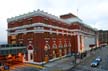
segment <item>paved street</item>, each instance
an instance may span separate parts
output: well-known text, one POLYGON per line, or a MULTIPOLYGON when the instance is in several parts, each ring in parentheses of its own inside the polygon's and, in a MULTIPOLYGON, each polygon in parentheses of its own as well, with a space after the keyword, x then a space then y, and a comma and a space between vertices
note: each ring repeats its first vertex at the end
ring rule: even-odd
POLYGON ((67 58, 63 58, 53 62, 49 63, 43 66, 46 66, 47 70, 50 71, 64 71, 70 69, 73 65, 72 60, 73 62, 73 57, 65 57, 67 58))
POLYGON ((44 67, 38 65, 30 64, 18 64, 20 65, 16 65, 12 66, 10 71, 41 71, 44 67))
POLYGON ((94 55, 91 56, 82 61, 80 64, 73 68, 72 68, 69 70, 67 71, 108 71, 108 48, 105 47, 101 49, 97 49, 94 55), (98 67, 92 67, 91 68, 90 63, 97 57, 100 56, 102 58, 102 62, 100 63, 98 67))
POLYGON ((22 68, 18 68, 14 70, 10 70, 13 71, 40 71, 40 70, 33 67, 20 67, 22 68))

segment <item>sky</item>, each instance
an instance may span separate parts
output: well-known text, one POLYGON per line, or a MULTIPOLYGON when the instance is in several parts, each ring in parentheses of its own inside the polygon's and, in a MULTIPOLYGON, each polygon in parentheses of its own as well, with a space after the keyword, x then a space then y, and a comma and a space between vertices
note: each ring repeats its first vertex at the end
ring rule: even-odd
POLYGON ((76 15, 83 20, 84 23, 89 25, 94 28, 96 28, 100 30, 108 30, 107 25, 108 27, 108 0, 0 0, 0 25, 1 23, 0 30, 0 42, 7 42, 7 18, 15 17, 16 16, 26 13, 31 12, 38 9, 42 10, 51 14, 59 17, 59 15, 70 13, 72 13, 76 15))

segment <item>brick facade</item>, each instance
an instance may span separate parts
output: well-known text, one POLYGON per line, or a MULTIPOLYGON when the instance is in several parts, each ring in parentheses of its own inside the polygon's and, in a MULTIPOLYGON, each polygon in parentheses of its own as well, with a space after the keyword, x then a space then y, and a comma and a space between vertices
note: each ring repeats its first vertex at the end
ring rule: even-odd
MULTIPOLYGON (((33 46, 33 61, 31 62, 41 62, 54 59, 61 57, 66 56, 72 53, 82 53, 86 51, 86 50, 83 49, 87 48, 83 46, 84 44, 82 37, 86 37, 85 36, 89 37, 89 36, 93 38, 90 38, 94 40, 94 43, 91 43, 87 45, 96 44, 95 39, 96 35, 95 30, 89 27, 78 21, 71 22, 67 22, 63 19, 72 18, 74 18, 73 17, 77 19, 77 17, 72 15, 73 14, 68 14, 60 16, 62 18, 58 18, 54 16, 47 14, 41 11, 36 11, 34 15, 30 14, 27 14, 23 16, 19 16, 12 18, 8 19, 8 43, 11 44, 17 44, 17 43, 26 45, 28 48, 30 44, 31 45, 33 46), (30 16, 25 16, 28 15, 30 16), (12 37, 13 35, 13 39, 12 37), (66 16, 67 15, 69 16, 66 16), (67 17, 64 17, 65 16, 67 17)), ((87 41, 89 41, 88 39, 87 41)), ((30 52, 32 52, 31 50, 30 52)), ((32 59, 32 56, 31 57, 32 59)))

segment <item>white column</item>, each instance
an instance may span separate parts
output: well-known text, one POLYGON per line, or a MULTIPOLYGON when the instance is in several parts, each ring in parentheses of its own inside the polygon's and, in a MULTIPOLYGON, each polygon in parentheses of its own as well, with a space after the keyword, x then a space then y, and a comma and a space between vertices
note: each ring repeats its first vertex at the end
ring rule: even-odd
POLYGON ((28 50, 28 62, 33 62, 33 50, 28 50), (32 60, 31 57, 31 53, 32 55, 32 60))
POLYGON ((84 41, 84 36, 82 34, 81 38, 82 46, 82 51, 83 53, 85 48, 84 41))

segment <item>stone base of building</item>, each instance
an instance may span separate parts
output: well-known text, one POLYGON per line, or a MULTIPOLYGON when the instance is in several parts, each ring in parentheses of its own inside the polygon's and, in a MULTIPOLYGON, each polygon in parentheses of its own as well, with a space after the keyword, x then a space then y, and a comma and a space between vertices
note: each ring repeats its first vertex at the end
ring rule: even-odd
POLYGON ((59 59, 67 57, 69 55, 65 55, 63 56, 51 59, 47 62, 43 61, 44 62, 40 62, 28 61, 24 61, 24 63, 27 63, 36 64, 40 65, 45 64, 49 62, 52 62, 56 60, 60 60, 59 59))

